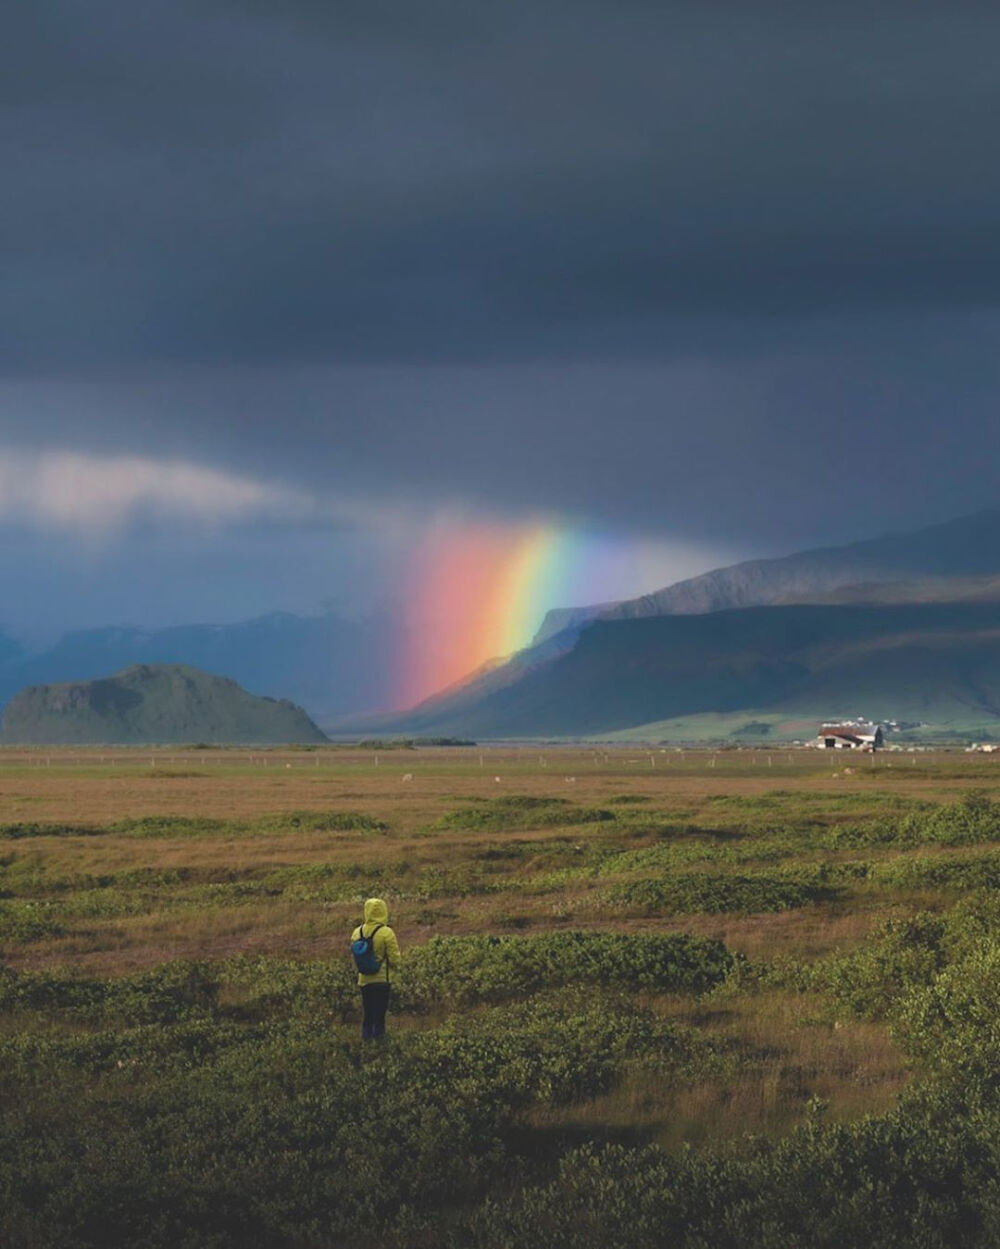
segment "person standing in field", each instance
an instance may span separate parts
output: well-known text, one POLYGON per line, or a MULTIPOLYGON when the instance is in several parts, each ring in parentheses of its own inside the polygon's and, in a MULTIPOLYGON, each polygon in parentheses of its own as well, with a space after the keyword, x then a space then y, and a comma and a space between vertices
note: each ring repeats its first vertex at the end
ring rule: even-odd
POLYGON ((402 962, 397 938, 392 928, 388 926, 388 907, 381 898, 369 898, 364 905, 364 921, 352 933, 351 946, 358 972, 363 1011, 362 1036, 364 1040, 381 1039, 385 1034, 385 1022, 390 993, 391 976, 402 962))

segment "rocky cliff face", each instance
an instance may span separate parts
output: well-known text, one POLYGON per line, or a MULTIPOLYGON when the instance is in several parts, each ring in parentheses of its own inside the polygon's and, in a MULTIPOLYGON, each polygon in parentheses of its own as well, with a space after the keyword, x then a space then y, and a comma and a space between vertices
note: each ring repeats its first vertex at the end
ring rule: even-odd
POLYGON ((138 664, 107 678, 90 681, 28 687, 13 697, 3 714, 3 742, 15 744, 130 744, 192 742, 255 744, 323 741, 325 736, 301 708, 288 701, 254 696, 232 681, 185 665, 138 664))
POLYGON ((811 601, 841 587, 867 585, 866 601, 872 601, 871 586, 928 577, 978 577, 1000 573, 1000 511, 988 511, 917 531, 885 536, 840 547, 811 550, 776 559, 750 561, 684 580, 651 594, 606 607, 596 613, 601 619, 629 619, 660 615, 697 614, 744 607, 811 601))
MULTIPOLYGON (((561 632, 580 630, 594 619, 633 619, 657 616, 699 614, 744 607, 825 601, 856 602, 899 601, 890 587, 896 582, 908 582, 907 600, 921 601, 915 580, 948 578, 982 579, 1000 573, 1000 511, 988 511, 914 532, 889 535, 844 546, 809 550, 785 557, 744 562, 680 581, 653 593, 625 601, 549 610, 534 640, 535 645, 561 632)), ((928 588, 927 601, 966 597, 970 593, 940 585, 928 588)))

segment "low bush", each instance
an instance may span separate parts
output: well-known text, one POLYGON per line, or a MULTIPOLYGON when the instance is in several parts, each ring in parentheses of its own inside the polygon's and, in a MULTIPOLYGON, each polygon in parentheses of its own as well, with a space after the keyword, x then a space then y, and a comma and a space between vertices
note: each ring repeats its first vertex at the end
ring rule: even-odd
POLYGON ((646 914, 743 913, 777 912, 796 908, 835 896, 831 886, 803 883, 775 877, 698 873, 691 872, 662 878, 622 882, 609 888, 603 896, 609 903, 646 914))
POLYGON ((0 969, 0 1009, 7 1011, 44 1011, 48 1014, 64 1013, 71 1020, 102 1024, 112 1021, 124 1027, 151 1022, 166 1023, 197 1016, 210 1016, 215 1013, 220 983, 218 968, 202 963, 178 961, 136 975, 118 978, 94 979, 63 975, 57 972, 15 972, 8 968, 0 969))
POLYGON ((0 839, 16 840, 25 838, 48 837, 56 837, 95 836, 103 834, 106 830, 96 826, 78 824, 31 822, 13 822, 0 824, 0 839))
POLYGON ((496 1002, 571 983, 586 985, 635 985, 667 992, 691 991, 703 992, 722 982, 733 966, 733 956, 721 941, 678 934, 644 934, 633 936, 570 931, 529 937, 435 937, 409 955, 402 984, 404 994, 426 1001, 446 1000, 458 1003, 496 1002))
POLYGON ((315 811, 301 810, 261 817, 252 823, 251 830, 257 832, 283 832, 293 830, 324 832, 383 832, 388 828, 385 822, 358 811, 315 811))
POLYGON ((384 832, 387 826, 384 822, 366 814, 354 811, 320 811, 301 810, 284 813, 265 815, 253 820, 223 820, 204 817, 162 816, 144 816, 119 821, 109 826, 107 832, 125 836, 145 838, 178 838, 280 833, 291 831, 338 832, 384 832))
POLYGON ((227 821, 207 817, 159 816, 151 815, 120 820, 110 825, 107 831, 114 834, 131 837, 173 838, 210 836, 227 832, 229 826, 227 821))
POLYGON ((903 856, 876 867, 871 878, 881 885, 901 889, 922 889, 927 888, 960 890, 1000 887, 1000 851, 979 855, 959 856, 945 855, 903 856))
POLYGON ((960 1079, 966 1091, 995 1101, 1000 1095, 1000 1075, 997 1068, 997 1055, 1000 1050, 1000 944, 984 940, 959 960, 944 968, 927 983, 919 986, 900 1001, 895 1018, 895 1031, 909 1051, 930 1069, 960 1079))
MULTIPOLYGON (((552 997, 503 1009, 503 1019, 474 1015, 428 1032, 398 1035, 377 1051, 364 1051, 321 1018, 237 1024, 210 1018, 218 1008, 218 984, 201 965, 170 966, 113 991, 104 986, 104 1006, 137 1019, 134 1002, 143 1002, 143 1022, 87 1034, 8 1037, 0 1040, 4 1070, 30 1095, 11 1103, 8 1086, 0 1132, 0 1186, 6 1195, 0 1225, 8 1243, 53 1246, 253 1246, 331 1244, 377 1231, 381 1243, 402 1244, 417 1222, 432 1229, 441 1209, 484 1194, 500 1162, 517 1171, 506 1137, 524 1108, 585 1100, 609 1089, 628 1063, 649 1061, 660 1074, 710 1071, 718 1061, 712 1046, 622 999, 607 998, 584 1005, 552 997)), ((246 963, 242 970, 255 979, 293 969, 246 963)))
POLYGON ((837 1002, 858 1015, 875 1019, 891 1016, 904 996, 931 983, 947 962, 945 947, 946 922, 940 916, 923 912, 906 919, 887 921, 858 948, 820 962, 813 970, 811 984, 832 994, 837 1002))
POLYGON ((917 810, 898 816, 886 817, 856 825, 844 825, 833 829, 826 835, 825 844, 834 849, 889 845, 905 847, 927 844, 954 846, 1000 841, 1000 804, 982 790, 968 791, 958 802, 917 810))
POLYGON ((1000 1206, 994 1178, 1000 1154, 995 1136, 980 1123, 934 1120, 916 1110, 849 1126, 823 1125, 817 1111, 812 1122, 778 1145, 748 1141, 740 1154, 688 1153, 676 1158, 655 1147, 642 1149, 587 1145, 564 1156, 553 1180, 526 1188, 512 1199, 489 1199, 449 1234, 450 1249, 525 1249, 542 1243, 551 1249, 599 1249, 625 1242, 633 1249, 789 1249, 790 1245, 819 1249, 901 1249, 988 1249, 995 1244, 1000 1206))
POLYGON ((443 816, 432 826, 437 830, 490 831, 512 831, 613 821, 616 817, 614 812, 601 808, 584 808, 560 798, 539 798, 527 795, 510 795, 484 801, 473 806, 462 807, 443 816))
POLYGON ((0 941, 22 944, 62 935, 66 931, 51 903, 42 901, 0 900, 0 941))

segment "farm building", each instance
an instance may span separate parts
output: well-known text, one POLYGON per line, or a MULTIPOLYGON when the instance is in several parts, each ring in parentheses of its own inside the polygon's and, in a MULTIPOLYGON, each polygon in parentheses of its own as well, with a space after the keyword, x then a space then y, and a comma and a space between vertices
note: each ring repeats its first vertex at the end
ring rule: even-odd
POLYGON ((831 749, 855 749, 873 751, 883 747, 883 733, 880 725, 865 723, 852 723, 840 725, 825 725, 821 727, 816 742, 817 747, 831 749))

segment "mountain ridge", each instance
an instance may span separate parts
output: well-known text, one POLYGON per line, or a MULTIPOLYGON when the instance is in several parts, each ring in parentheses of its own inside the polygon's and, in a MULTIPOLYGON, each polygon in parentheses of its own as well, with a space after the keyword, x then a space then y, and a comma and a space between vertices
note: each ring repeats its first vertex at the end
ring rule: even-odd
POLYGON ((615 603, 550 609, 535 636, 534 644, 570 627, 580 628, 594 619, 621 619, 674 614, 701 614, 734 608, 793 602, 813 602, 815 597, 850 585, 881 584, 931 577, 974 577, 1000 573, 1000 510, 989 509, 912 531, 897 531, 847 544, 808 549, 777 557, 744 561, 678 581, 651 593, 615 603))
MULTIPOLYGON (((721 568, 630 601, 550 611, 531 645, 483 675, 474 674, 442 696, 436 694, 404 714, 381 718, 379 729, 486 736, 566 734, 623 730, 646 722, 746 708, 776 708, 791 696, 801 711, 866 705, 866 692, 876 693, 885 716, 898 718, 906 713, 954 720, 966 713, 990 725, 1000 709, 1000 679, 993 681, 993 626, 983 629, 982 613, 991 621, 1000 601, 1000 510, 988 510, 920 530, 721 568), (690 651, 691 671, 673 670, 668 683, 630 684, 629 669, 657 671, 659 660, 644 649, 650 639, 610 628, 645 621, 701 621, 692 629, 708 638, 718 634, 720 616, 733 625, 713 656, 690 651), (767 661, 746 651, 739 631, 753 633, 765 608, 776 637, 767 661), (796 655, 787 638, 804 607, 812 607, 815 639, 808 656, 796 655), (864 621, 881 639, 864 650, 839 632, 848 621, 864 621), (923 662, 933 671, 933 695, 920 696, 923 662), (977 664, 989 674, 978 687, 968 674, 977 664), (615 679, 605 679, 611 653, 619 666, 615 679), (627 635, 638 649, 630 653, 618 640, 627 635), (588 698, 606 708, 603 718, 588 705, 588 698), (939 620, 949 619, 950 641, 943 635, 939 620), (575 718, 552 709, 576 707, 575 718)), ((658 645, 668 647, 691 641, 680 624, 661 627, 658 645)))
POLYGON ((433 701, 396 721, 401 730, 489 737, 587 736, 698 713, 732 712, 748 708, 851 716, 864 708, 883 718, 974 718, 987 725, 1000 720, 1000 602, 881 605, 771 605, 695 615, 688 614, 593 621, 562 654, 529 669, 521 679, 486 692, 473 691, 464 703, 435 708, 433 701))

